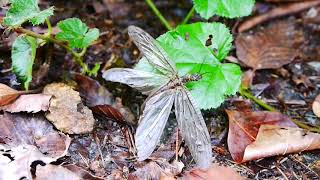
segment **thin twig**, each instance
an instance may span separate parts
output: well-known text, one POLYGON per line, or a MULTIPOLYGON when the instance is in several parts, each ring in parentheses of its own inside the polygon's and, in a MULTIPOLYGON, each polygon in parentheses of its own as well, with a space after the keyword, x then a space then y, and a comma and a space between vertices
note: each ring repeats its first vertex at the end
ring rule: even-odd
POLYGON ((193 6, 188 13, 184 19, 181 24, 184 25, 182 24, 186 24, 193 15, 195 10, 194 6, 193 6))
POLYGON ((26 34, 29 36, 36 38, 42 39, 46 41, 51 42, 58 45, 66 50, 72 54, 76 61, 83 69, 83 73, 86 73, 88 70, 87 64, 83 63, 82 56, 71 48, 63 43, 63 42, 48 36, 39 34, 29 30, 22 28, 17 28, 19 29, 15 29, 15 31, 26 34))
POLYGON ((159 19, 162 23, 168 30, 172 30, 173 29, 170 25, 169 23, 160 12, 155 5, 152 0, 145 0, 146 2, 152 10, 154 13, 159 19))

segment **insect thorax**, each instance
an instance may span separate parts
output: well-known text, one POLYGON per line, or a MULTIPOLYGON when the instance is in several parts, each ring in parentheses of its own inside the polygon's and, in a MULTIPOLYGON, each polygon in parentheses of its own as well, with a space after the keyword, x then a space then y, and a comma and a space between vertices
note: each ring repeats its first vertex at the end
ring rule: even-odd
POLYGON ((184 82, 184 84, 191 81, 199 81, 202 77, 202 75, 200 74, 194 73, 196 74, 188 74, 181 77, 182 81, 183 84, 184 82))

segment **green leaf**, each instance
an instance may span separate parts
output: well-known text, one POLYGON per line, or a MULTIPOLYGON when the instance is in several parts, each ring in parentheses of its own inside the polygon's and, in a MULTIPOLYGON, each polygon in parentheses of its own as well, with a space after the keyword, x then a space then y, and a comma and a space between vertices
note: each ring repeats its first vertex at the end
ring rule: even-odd
POLYGON ((58 33, 57 33, 56 37, 57 39, 67 41, 72 48, 83 48, 87 47, 94 41, 99 38, 99 30, 95 28, 88 31, 88 29, 87 25, 77 18, 69 18, 58 23, 58 28, 62 31, 58 33))
POLYGON ((18 78, 23 84, 25 89, 28 89, 30 83, 32 79, 32 68, 34 61, 36 53, 37 44, 37 40, 35 38, 28 36, 20 35, 22 36, 17 37, 12 46, 12 56, 11 54, 12 60, 12 69, 15 74, 18 78))
POLYGON ((230 18, 240 17, 249 15, 252 11, 255 1, 256 0, 193 0, 196 12, 200 14, 200 16, 206 19, 208 19, 214 15, 217 15, 230 18))
MULTIPOLYGON (((191 92, 199 107, 202 109, 217 108, 224 100, 225 96, 233 95, 238 91, 241 81, 241 70, 239 66, 235 64, 223 64, 220 62, 228 53, 231 47, 232 37, 228 29, 222 23, 196 23, 192 24, 179 26, 174 30, 166 33, 157 38, 160 45, 167 53, 171 59, 175 62, 180 76, 197 73, 202 75, 202 80, 187 83, 186 85, 191 92), (210 46, 208 40, 210 35, 212 35, 210 46), (206 41, 208 46, 206 46, 206 41)), ((142 58, 135 67, 135 69, 151 72, 160 73, 151 66, 145 58, 142 58)))
POLYGON ((11 4, 10 8, 7 12, 5 17, 4 18, 4 25, 14 28, 18 27, 23 23, 27 21, 30 21, 33 25, 37 25, 42 23, 46 20, 45 19, 54 14, 53 13, 54 8, 52 7, 42 11, 40 11, 37 0, 10 0, 11 4))

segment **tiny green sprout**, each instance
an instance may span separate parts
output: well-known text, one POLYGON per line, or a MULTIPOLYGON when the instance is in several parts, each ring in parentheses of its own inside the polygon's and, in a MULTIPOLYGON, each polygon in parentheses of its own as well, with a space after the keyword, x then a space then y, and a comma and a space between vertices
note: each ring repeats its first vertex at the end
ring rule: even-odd
POLYGON ((99 36, 99 31, 97 28, 89 29, 86 24, 77 18, 69 18, 58 23, 58 27, 60 30, 54 38, 51 34, 52 29, 49 17, 53 15, 54 7, 50 7, 44 10, 40 10, 37 0, 9 0, 11 4, 3 20, 3 25, 10 29, 22 33, 14 42, 12 48, 12 69, 18 79, 23 85, 25 89, 29 89, 29 84, 32 79, 32 68, 36 55, 36 51, 39 46, 42 46, 49 42, 57 44, 72 54, 75 60, 82 68, 82 73, 90 75, 96 75, 100 67, 101 66, 96 64, 94 68, 90 70, 87 65, 83 61, 83 57, 85 54, 86 50, 99 36), (46 23, 48 27, 47 33, 41 34, 22 28, 22 26, 25 22, 29 22, 34 26, 46 23))

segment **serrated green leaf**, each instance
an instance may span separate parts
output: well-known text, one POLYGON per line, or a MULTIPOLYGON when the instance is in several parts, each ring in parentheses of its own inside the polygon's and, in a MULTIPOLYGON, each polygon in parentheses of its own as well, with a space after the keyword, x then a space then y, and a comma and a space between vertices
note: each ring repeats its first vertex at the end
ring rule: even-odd
POLYGON ((33 25, 37 25, 42 23, 46 20, 45 19, 54 14, 53 13, 54 8, 52 7, 42 11, 39 9, 37 0, 10 0, 11 5, 5 16, 3 21, 5 25, 14 28, 18 27, 23 23, 27 21, 30 21, 33 25))
POLYGON ((202 74, 202 79, 198 81, 188 82, 186 85, 191 92, 192 95, 201 109, 206 109, 215 108, 219 106, 224 102, 225 96, 234 95, 239 89, 241 81, 241 70, 239 66, 235 64, 231 64, 225 63, 227 64, 214 65, 206 64, 200 65, 196 65, 190 73, 197 73, 202 74))
POLYGON ((36 53, 37 44, 37 40, 35 38, 28 36, 20 35, 22 36, 17 37, 12 46, 12 56, 11 54, 12 62, 12 69, 15 74, 18 78, 23 84, 25 89, 28 89, 30 83, 32 79, 32 68, 34 61, 36 53))
POLYGON ((94 41, 99 37, 99 30, 95 28, 88 31, 88 29, 87 25, 77 18, 69 18, 58 23, 58 28, 62 31, 58 33, 57 32, 56 38, 60 40, 67 41, 72 48, 83 48, 87 47, 94 41))
MULTIPOLYGON (((178 26, 175 30, 167 32, 167 33, 157 38, 160 45, 167 53, 171 59, 175 62, 180 76, 188 74, 198 73, 202 75, 202 79, 194 82, 190 82, 186 84, 197 103, 201 109, 217 108, 224 100, 225 96, 232 95, 238 91, 241 80, 241 70, 239 66, 234 64, 223 64, 220 62, 228 53, 231 47, 232 37, 228 29, 222 23, 195 23, 193 24, 178 26), (212 35, 210 46, 205 45, 210 35, 212 35)), ((135 69, 151 72, 159 73, 151 66, 145 58, 142 58, 136 66, 135 69)))
POLYGON ((230 18, 240 17, 249 15, 252 11, 255 1, 256 0, 193 0, 196 12, 200 14, 200 16, 206 19, 208 19, 214 15, 217 15, 230 18))

